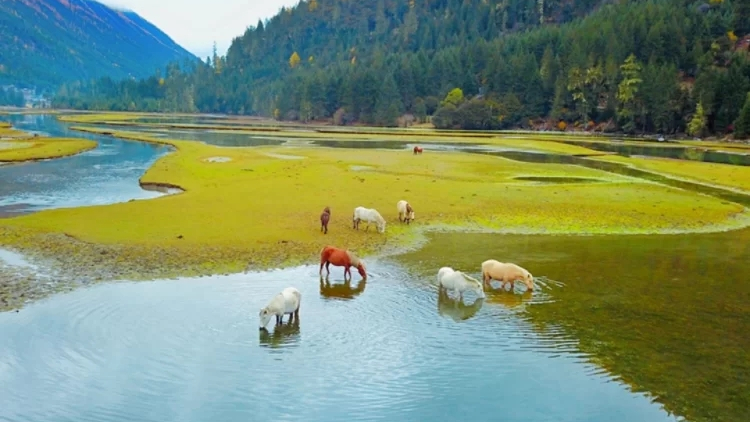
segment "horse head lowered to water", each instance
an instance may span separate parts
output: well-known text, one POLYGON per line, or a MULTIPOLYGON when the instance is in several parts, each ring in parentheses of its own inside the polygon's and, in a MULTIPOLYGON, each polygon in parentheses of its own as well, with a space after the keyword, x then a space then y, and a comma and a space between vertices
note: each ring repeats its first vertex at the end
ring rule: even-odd
POLYGON ((366 268, 364 262, 352 252, 348 250, 338 248, 328 245, 321 249, 320 254, 320 275, 322 275, 322 271, 324 264, 328 275, 330 274, 329 265, 340 266, 344 266, 344 276, 346 280, 347 272, 349 275, 349 279, 351 279, 351 267, 355 267, 364 280, 367 278, 366 268))
POLYGON ((437 276, 439 292, 446 290, 452 290, 458 295, 461 300, 463 299, 463 292, 468 290, 473 291, 481 298, 485 298, 486 297, 484 292, 483 285, 479 280, 475 279, 460 271, 457 271, 449 267, 443 267, 439 269, 437 276))
POLYGON ((513 263, 503 263, 493 259, 485 261, 481 264, 483 283, 486 287, 493 279, 502 282, 503 289, 506 283, 510 284, 512 290, 514 289, 516 280, 521 280, 531 292, 534 288, 534 279, 531 273, 525 269, 513 263))

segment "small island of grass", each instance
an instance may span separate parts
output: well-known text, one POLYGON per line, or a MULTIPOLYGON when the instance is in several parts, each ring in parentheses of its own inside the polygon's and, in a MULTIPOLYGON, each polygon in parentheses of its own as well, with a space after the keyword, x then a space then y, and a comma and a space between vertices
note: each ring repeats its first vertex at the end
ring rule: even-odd
POLYGON ((63 138, 32 136, 25 132, 13 129, 9 123, 0 122, 0 162, 20 162, 59 158, 77 154, 94 148, 98 145, 95 141, 78 138, 63 138))

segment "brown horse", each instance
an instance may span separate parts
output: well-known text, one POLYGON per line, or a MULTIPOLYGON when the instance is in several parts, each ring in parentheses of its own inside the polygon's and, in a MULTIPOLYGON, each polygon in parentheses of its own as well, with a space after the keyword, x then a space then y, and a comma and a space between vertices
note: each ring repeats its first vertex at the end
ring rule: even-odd
POLYGON ((348 272, 350 281, 352 276, 350 267, 356 267, 360 275, 365 279, 367 278, 364 262, 351 252, 346 250, 327 245, 320 252, 320 274, 322 277, 322 271, 324 264, 328 275, 330 274, 329 265, 340 266, 344 267, 344 277, 346 281, 346 275, 348 272))
POLYGON ((423 148, 422 148, 418 146, 414 146, 413 151, 414 154, 421 154, 423 152, 423 148))
POLYGON ((329 220, 330 220, 331 212, 329 207, 325 207, 323 211, 320 216, 321 226, 321 231, 324 231, 324 234, 327 234, 327 228, 329 220))

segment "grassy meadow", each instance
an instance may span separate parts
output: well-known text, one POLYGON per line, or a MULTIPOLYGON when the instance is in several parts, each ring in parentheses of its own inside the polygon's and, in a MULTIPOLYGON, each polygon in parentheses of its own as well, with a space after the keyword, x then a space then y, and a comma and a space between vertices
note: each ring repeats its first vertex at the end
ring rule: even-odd
MULTIPOLYGON (((260 269, 313 261, 324 244, 347 247, 363 255, 400 250, 420 244, 424 231, 437 230, 487 231, 499 233, 592 234, 680 233, 731 229, 749 224, 750 216, 742 206, 632 178, 578 166, 524 163, 493 156, 447 151, 427 151, 419 156, 405 150, 274 146, 225 148, 197 142, 152 137, 143 132, 114 132, 117 137, 173 145, 176 151, 158 160, 142 177, 141 184, 181 187, 185 192, 155 199, 100 206, 50 210, 0 221, 0 243, 55 256, 73 256, 92 268, 111 268, 120 276, 138 278, 240 271, 247 268, 260 269), (351 211, 359 205, 378 209, 388 223, 386 234, 352 230, 351 211), (416 221, 410 226, 398 223, 396 201, 407 199, 416 210, 416 221), (328 205, 333 210, 328 235, 320 234, 319 213, 328 205)), ((523 139, 495 136, 481 143, 561 154, 605 155, 582 147, 529 136, 523 139)), ((323 136, 327 139, 384 140, 376 135, 298 133, 299 137, 323 136)), ((86 126, 77 130, 111 134, 112 130, 86 126)), ((99 122, 93 114, 64 117, 99 122)), ((477 142, 457 135, 444 142, 477 142)), ((421 136, 402 135, 418 143, 421 136)))

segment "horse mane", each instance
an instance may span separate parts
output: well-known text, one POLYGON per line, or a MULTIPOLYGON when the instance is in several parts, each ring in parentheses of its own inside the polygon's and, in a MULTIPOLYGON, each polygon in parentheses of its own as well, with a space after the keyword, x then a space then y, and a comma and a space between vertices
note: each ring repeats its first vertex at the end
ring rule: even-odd
POLYGON ((353 267, 359 267, 361 263, 361 259, 358 257, 352 252, 346 249, 346 253, 353 267))
POLYGON ((379 212, 375 209, 371 209, 375 216, 377 220, 381 223, 385 223, 385 220, 379 212))
POLYGON ((407 201, 406 205, 406 209, 407 213, 409 213, 413 212, 413 209, 409 203, 407 201))
POLYGON ((458 271, 463 277, 465 280, 481 285, 481 282, 478 280, 468 275, 461 271, 458 271))

